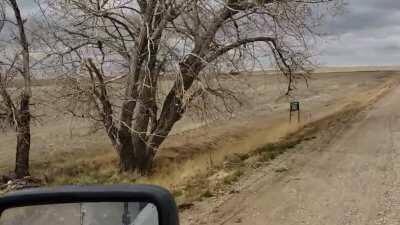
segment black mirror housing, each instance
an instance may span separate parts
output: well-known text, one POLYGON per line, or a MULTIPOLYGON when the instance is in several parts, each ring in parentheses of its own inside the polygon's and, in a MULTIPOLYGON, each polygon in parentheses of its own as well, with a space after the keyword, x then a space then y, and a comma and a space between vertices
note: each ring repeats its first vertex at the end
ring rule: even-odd
POLYGON ((50 188, 37 188, 20 191, 8 194, 0 198, 0 217, 4 210, 19 207, 52 204, 91 202, 95 203, 96 202, 148 202, 153 204, 157 207, 159 219, 159 225, 179 225, 178 211, 173 196, 167 190, 157 186, 147 185, 106 185, 104 186, 66 186, 50 188))

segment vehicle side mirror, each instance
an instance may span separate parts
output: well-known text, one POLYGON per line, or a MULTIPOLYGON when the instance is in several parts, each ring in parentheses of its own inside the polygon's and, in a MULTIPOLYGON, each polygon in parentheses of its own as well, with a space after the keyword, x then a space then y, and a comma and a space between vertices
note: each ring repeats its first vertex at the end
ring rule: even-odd
POLYGON ((111 225, 179 225, 177 208, 174 200, 171 194, 166 190, 157 186, 141 185, 113 185, 109 186, 68 186, 52 188, 41 188, 33 189, 11 193, 0 198, 0 225, 111 225))

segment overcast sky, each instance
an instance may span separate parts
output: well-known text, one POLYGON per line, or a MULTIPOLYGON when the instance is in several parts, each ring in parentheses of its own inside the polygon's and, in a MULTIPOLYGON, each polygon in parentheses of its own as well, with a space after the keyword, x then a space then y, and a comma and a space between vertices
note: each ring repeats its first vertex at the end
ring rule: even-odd
MULTIPOLYGON (((331 34, 326 39, 320 48, 319 53, 316 57, 317 61, 323 65, 339 66, 358 65, 400 65, 400 0, 348 0, 349 5, 347 7, 344 14, 329 21, 323 29, 331 34)), ((23 8, 30 12, 34 12, 34 0, 20 0, 23 4, 23 8)))
POLYGON ((320 61, 328 65, 400 65, 400 0, 348 0, 349 4, 346 10, 345 14, 330 20, 324 29, 333 34, 330 39, 334 41, 328 41, 323 47, 320 61))

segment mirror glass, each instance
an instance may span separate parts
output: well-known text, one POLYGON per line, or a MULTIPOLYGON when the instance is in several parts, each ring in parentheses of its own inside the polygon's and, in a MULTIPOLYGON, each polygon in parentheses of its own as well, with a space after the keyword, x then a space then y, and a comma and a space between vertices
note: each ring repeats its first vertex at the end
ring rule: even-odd
POLYGON ((159 225, 157 207, 153 203, 133 202, 104 202, 102 203, 78 203, 62 204, 40 205, 15 208, 8 209, 3 212, 0 218, 0 225, 159 225))

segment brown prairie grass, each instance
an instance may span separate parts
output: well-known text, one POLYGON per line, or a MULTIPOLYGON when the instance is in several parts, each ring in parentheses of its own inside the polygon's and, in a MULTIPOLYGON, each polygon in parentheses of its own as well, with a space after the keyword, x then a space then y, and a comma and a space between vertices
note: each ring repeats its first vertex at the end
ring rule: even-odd
POLYGON ((354 105, 334 114, 303 126, 296 131, 285 136, 278 141, 264 145, 251 151, 244 153, 237 153, 230 156, 225 155, 223 163, 216 164, 213 168, 207 168, 206 170, 198 172, 196 176, 189 177, 183 182, 168 186, 164 179, 168 180, 168 174, 172 174, 176 171, 164 171, 165 178, 160 178, 161 168, 155 168, 159 173, 145 178, 126 173, 120 173, 117 166, 118 161, 116 155, 113 151, 107 150, 97 149, 95 155, 84 155, 68 154, 60 155, 46 163, 34 164, 33 166, 35 174, 44 174, 44 179, 51 185, 78 184, 102 184, 125 183, 147 183, 165 186, 171 190, 175 196, 179 204, 186 204, 198 200, 211 197, 225 190, 231 185, 235 183, 252 168, 255 168, 255 161, 259 166, 266 165, 271 161, 305 141, 311 140, 315 138, 315 134, 320 130, 328 128, 333 124, 342 123, 346 123, 363 108, 359 105, 354 105))
POLYGON ((328 128, 334 123, 344 123, 371 102, 375 101, 389 90, 391 84, 386 83, 375 88, 359 94, 343 102, 325 107, 319 118, 305 124, 295 125, 288 124, 285 116, 268 125, 257 126, 261 121, 256 121, 247 126, 243 126, 230 132, 222 132, 206 142, 185 146, 163 149, 164 154, 157 158, 154 173, 148 177, 139 177, 133 174, 121 173, 118 168, 118 160, 115 151, 108 147, 98 147, 85 151, 77 151, 55 154, 45 161, 36 162, 32 163, 32 174, 37 177, 42 178, 50 185, 79 184, 143 183, 161 185, 171 190, 175 195, 179 203, 185 203, 204 198, 211 197, 238 181, 242 176, 246 175, 248 168, 254 168, 254 160, 248 160, 256 158, 257 165, 264 165, 278 157, 282 154, 294 148, 303 141, 311 140, 319 130, 328 128))

